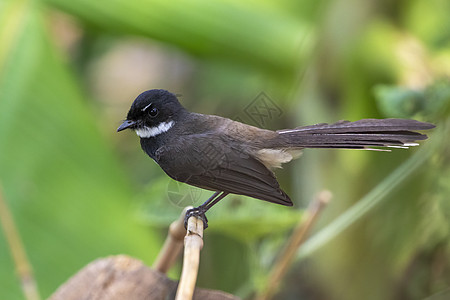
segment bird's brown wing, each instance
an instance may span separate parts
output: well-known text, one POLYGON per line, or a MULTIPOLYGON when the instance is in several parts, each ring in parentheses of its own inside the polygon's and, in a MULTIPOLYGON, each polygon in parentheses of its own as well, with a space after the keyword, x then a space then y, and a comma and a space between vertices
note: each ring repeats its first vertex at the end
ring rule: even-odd
POLYGON ((165 172, 174 179, 195 186, 205 189, 243 195, 287 206, 293 206, 290 198, 280 187, 272 171, 267 168, 257 159, 242 149, 242 145, 216 135, 208 134, 180 136, 175 143, 169 143, 175 146, 164 146, 156 151, 156 160, 165 172))

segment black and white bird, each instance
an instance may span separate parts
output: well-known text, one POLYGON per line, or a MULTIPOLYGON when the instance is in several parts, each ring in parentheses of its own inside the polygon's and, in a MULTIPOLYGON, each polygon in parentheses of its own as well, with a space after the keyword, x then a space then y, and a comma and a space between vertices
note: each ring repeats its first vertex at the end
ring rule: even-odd
POLYGON ((179 102, 175 95, 161 88, 142 92, 133 102, 125 120, 117 130, 133 129, 140 138, 141 147, 165 172, 169 176, 175 180, 215 192, 206 202, 188 212, 186 219, 193 215, 202 217, 207 226, 205 212, 228 194, 239 194, 287 206, 294 205, 289 197, 281 188, 273 172, 273 168, 278 168, 299 156, 303 148, 336 148, 377 150, 389 148, 405 148, 418 145, 415 141, 427 139, 427 136, 415 131, 435 128, 433 124, 404 119, 364 119, 354 122, 342 121, 332 124, 319 124, 275 131, 259 128, 218 116, 189 112, 179 102))

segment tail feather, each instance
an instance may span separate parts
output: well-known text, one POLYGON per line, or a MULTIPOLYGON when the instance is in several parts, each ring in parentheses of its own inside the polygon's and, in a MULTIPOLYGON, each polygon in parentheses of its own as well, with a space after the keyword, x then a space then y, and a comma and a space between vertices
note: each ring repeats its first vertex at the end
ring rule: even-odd
POLYGON ((424 140, 428 136, 414 131, 419 130, 427 130, 435 127, 433 124, 420 122, 419 121, 402 119, 365 119, 353 122, 342 121, 332 124, 319 124, 276 131, 283 140, 283 144, 291 148, 335 148, 364 149, 377 150, 369 147, 394 147, 406 148, 417 145, 414 141, 424 140))

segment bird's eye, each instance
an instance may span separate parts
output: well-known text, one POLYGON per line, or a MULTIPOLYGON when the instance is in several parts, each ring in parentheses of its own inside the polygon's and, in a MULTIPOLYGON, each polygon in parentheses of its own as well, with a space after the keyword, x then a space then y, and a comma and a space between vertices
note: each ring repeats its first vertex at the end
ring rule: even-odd
POLYGON ((159 112, 159 110, 158 109, 154 107, 150 107, 148 113, 151 118, 152 116, 152 118, 157 116, 159 112))

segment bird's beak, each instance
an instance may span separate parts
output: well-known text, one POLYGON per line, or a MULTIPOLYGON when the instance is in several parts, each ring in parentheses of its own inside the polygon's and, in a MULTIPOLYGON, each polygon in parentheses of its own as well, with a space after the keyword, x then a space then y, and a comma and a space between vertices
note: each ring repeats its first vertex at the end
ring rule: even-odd
POLYGON ((119 132, 128 128, 132 127, 136 125, 136 121, 128 120, 126 120, 118 127, 117 132, 119 132))

